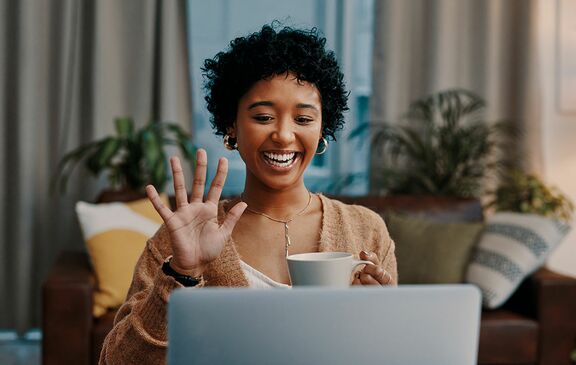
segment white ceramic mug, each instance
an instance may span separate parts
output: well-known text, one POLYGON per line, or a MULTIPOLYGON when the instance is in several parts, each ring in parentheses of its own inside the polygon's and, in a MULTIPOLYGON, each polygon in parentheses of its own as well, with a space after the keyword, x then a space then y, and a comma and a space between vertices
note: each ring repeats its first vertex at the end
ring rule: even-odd
POLYGON ((353 271, 358 265, 365 264, 374 264, 368 261, 354 259, 352 254, 345 252, 316 252, 314 253, 295 254, 287 257, 290 277, 293 286, 317 286, 340 287, 349 287, 351 280, 351 275, 353 271))

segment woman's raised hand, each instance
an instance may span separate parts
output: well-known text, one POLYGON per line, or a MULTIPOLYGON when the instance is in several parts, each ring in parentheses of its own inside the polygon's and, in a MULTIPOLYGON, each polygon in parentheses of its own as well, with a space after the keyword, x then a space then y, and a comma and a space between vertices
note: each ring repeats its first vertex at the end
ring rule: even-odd
POLYGON ((198 277, 203 273, 205 266, 219 256, 235 225, 247 206, 244 202, 240 202, 230 209, 221 225, 219 223, 217 218, 219 201, 227 174, 228 162, 226 158, 219 158, 217 173, 213 180, 205 202, 203 198, 206 178, 207 164, 206 150, 201 149, 197 150, 197 160, 190 199, 189 201, 181 165, 178 157, 172 157, 170 161, 173 177, 176 205, 176 210, 172 211, 163 204, 155 188, 151 184, 146 187, 148 197, 166 225, 171 240, 173 256, 170 266, 179 273, 198 277))

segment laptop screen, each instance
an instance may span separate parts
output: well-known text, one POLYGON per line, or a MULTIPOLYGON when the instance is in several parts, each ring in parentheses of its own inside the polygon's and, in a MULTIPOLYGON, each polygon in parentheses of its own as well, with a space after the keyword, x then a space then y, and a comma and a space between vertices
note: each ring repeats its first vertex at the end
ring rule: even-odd
POLYGON ((201 364, 349 364, 375 362, 379 364, 414 364, 471 365, 476 363, 479 331, 481 300, 479 291, 471 285, 427 285, 423 286, 377 287, 362 287, 346 289, 311 288, 294 288, 289 290, 220 288, 178 289, 170 297, 168 312, 168 365, 201 364))

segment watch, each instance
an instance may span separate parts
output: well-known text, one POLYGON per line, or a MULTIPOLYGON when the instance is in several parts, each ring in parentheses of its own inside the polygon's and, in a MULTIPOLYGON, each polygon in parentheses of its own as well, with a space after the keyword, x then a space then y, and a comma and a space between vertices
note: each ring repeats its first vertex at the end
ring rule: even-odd
POLYGON ((172 277, 181 284, 186 287, 193 287, 197 285, 202 281, 202 277, 198 278, 187 275, 180 274, 176 271, 170 266, 170 262, 173 256, 169 256, 164 262, 162 266, 162 271, 167 275, 172 277))

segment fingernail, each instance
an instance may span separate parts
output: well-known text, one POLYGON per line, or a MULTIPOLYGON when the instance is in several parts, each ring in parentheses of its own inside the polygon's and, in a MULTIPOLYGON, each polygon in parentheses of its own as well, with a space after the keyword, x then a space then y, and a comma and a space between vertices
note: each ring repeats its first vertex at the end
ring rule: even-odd
POLYGON ((360 252, 363 253, 365 256, 369 256, 369 253, 367 251, 363 250, 360 252))

